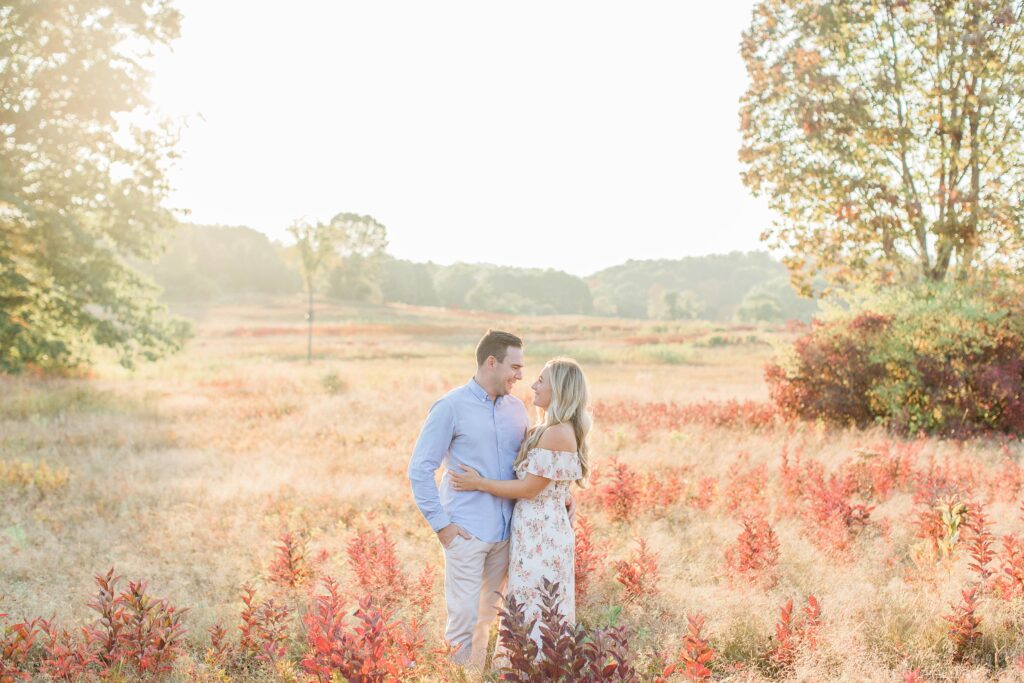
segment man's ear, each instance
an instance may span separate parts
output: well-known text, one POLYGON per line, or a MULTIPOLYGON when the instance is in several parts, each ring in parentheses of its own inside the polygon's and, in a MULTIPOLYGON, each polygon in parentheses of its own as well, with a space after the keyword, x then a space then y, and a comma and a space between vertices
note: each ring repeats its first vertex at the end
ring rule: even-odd
POLYGON ((485 363, 491 369, 495 368, 498 362, 495 356, 491 355, 487 359, 485 363))

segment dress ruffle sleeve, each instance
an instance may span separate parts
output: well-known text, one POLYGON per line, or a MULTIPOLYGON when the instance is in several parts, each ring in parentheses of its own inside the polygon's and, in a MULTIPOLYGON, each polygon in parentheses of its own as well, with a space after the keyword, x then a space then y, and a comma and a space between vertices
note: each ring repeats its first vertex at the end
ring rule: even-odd
POLYGON ((525 472, 556 481, 574 481, 582 478, 582 470, 578 453, 567 451, 554 451, 535 447, 528 455, 525 463, 525 472))

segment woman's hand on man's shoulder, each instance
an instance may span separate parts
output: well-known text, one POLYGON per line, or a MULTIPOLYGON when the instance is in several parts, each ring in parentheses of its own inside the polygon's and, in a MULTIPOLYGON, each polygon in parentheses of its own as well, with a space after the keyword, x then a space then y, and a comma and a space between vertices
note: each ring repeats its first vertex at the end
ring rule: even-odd
POLYGON ((577 443, 574 431, 572 425, 568 423, 560 423, 549 427, 544 431, 537 445, 540 448, 555 451, 568 451, 573 452, 577 450, 577 443))

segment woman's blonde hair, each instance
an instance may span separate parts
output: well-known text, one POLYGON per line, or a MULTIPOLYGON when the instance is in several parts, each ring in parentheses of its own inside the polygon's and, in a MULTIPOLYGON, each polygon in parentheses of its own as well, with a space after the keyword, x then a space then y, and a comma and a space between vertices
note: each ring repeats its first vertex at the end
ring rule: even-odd
POLYGON ((582 369, 576 361, 570 358, 556 358, 549 361, 545 366, 548 370, 552 390, 550 402, 546 409, 537 408, 538 421, 529 431, 521 446, 514 465, 517 466, 526 459, 528 453, 537 446, 545 430, 551 426, 563 423, 571 423, 576 438, 578 453, 582 469, 582 478, 576 481, 579 486, 584 486, 589 476, 588 448, 586 438, 593 422, 588 410, 589 400, 589 392, 586 379, 582 369))

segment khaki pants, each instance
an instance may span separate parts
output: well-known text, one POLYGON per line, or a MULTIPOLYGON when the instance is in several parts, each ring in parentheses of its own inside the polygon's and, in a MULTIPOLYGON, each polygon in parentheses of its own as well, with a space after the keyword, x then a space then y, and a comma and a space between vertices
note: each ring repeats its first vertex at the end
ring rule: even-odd
POLYGON ((444 548, 445 560, 445 594, 447 610, 446 639, 451 645, 460 647, 453 658, 456 662, 478 668, 483 668, 491 622, 495 619, 500 602, 500 592, 504 591, 509 561, 509 544, 507 540, 494 543, 487 543, 475 538, 468 539, 457 535, 448 548, 444 548))

